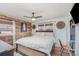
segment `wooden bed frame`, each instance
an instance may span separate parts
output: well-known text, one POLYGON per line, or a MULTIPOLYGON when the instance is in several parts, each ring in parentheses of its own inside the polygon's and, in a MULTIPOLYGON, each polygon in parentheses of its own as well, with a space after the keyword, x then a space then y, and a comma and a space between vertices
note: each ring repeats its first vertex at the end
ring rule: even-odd
MULTIPOLYGON (((25 55, 28 56, 49 56, 45 53, 40 51, 30 48, 22 46, 23 45, 16 44, 16 52, 18 52, 25 56, 25 55)), ((48 30, 50 31, 35 31, 38 32, 54 32, 52 31, 48 30)), ((51 51, 52 52, 51 50, 50 55, 52 55, 51 51)), ((52 46, 52 48, 53 48, 53 47, 52 46)))
POLYGON ((22 54, 24 56, 47 56, 47 54, 43 52, 36 50, 26 47, 22 46, 17 44, 16 47, 16 52, 18 52, 22 54))

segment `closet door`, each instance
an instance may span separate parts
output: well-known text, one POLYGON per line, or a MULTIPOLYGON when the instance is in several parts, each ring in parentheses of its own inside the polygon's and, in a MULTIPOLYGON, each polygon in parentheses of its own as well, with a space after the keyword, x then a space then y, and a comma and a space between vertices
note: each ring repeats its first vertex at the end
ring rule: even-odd
POLYGON ((73 50, 72 53, 73 57, 75 54, 75 25, 73 25, 70 29, 70 45, 73 50))

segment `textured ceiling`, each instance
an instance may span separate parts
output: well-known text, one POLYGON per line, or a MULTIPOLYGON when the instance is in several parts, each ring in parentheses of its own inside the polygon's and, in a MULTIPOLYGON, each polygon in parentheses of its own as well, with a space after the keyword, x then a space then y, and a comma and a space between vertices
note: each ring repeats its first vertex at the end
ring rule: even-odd
MULTIPOLYGON (((0 3, 0 13, 2 14, 6 14, 4 15, 10 16, 16 18, 24 19, 27 20, 27 18, 22 17, 25 16, 32 16, 32 14, 31 14, 33 11, 36 12, 35 16, 36 16, 40 15, 44 17, 36 20, 46 20, 51 19, 55 17, 63 16, 68 15, 73 6, 73 4, 71 3, 0 3)), ((29 20, 30 20, 30 19, 29 18, 29 20)))

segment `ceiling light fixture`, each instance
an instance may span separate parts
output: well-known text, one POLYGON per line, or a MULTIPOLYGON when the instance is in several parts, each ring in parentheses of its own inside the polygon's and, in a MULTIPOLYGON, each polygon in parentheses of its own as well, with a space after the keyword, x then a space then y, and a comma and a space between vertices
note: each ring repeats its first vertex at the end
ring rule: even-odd
POLYGON ((36 18, 32 18, 33 21, 37 19, 36 18))

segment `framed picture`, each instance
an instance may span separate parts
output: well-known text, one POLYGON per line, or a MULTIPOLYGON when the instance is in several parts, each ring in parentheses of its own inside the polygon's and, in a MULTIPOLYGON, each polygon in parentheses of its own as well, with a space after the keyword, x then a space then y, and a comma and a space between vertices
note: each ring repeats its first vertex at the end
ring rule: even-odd
POLYGON ((21 32, 27 32, 27 24, 22 22, 21 25, 21 32))

